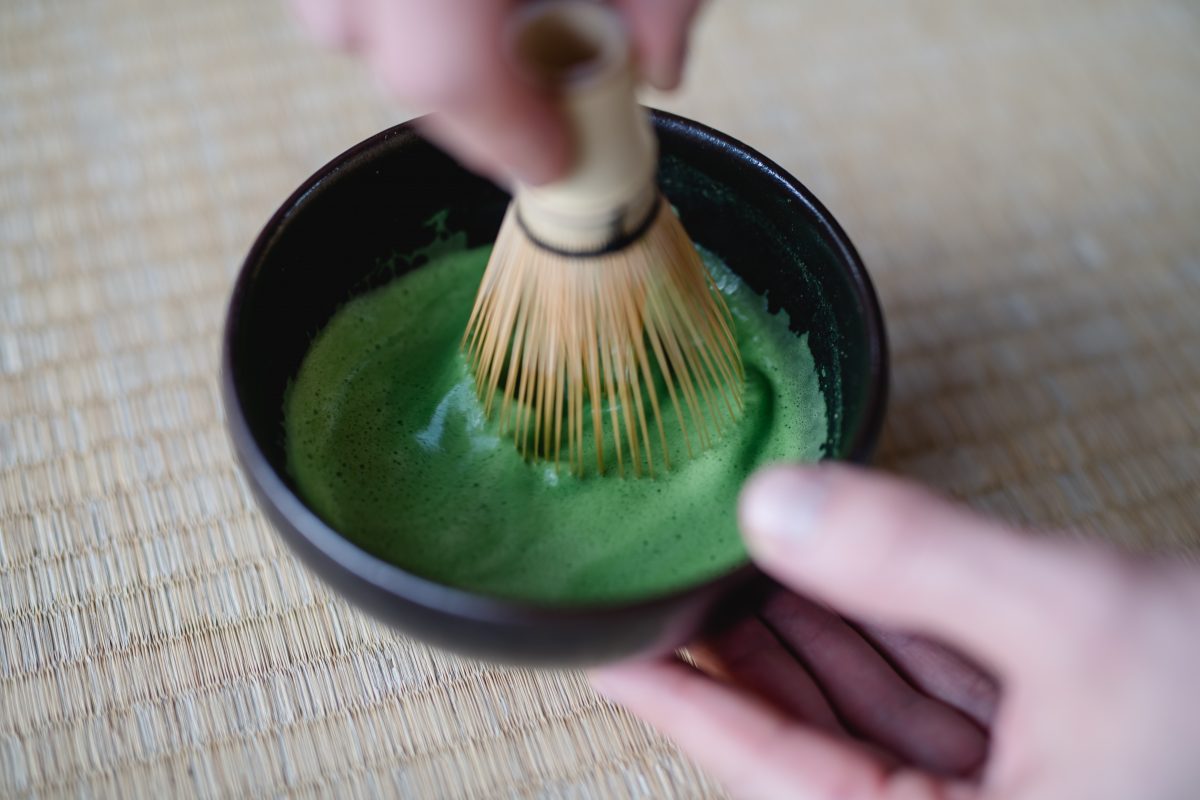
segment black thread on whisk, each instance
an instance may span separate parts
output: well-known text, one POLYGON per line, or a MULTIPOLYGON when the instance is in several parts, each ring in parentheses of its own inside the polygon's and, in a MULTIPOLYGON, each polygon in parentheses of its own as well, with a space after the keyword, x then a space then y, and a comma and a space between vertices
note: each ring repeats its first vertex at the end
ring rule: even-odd
POLYGON ((610 241, 600 248, 578 251, 566 250, 550 244, 540 239, 530 231, 521 214, 519 206, 515 209, 517 221, 527 238, 538 247, 559 256, 583 258, 600 256, 621 251, 642 237, 655 221, 666 201, 659 195, 642 221, 627 233, 619 233, 620 220, 624 218, 624 207, 613 214, 613 228, 619 232, 610 241))

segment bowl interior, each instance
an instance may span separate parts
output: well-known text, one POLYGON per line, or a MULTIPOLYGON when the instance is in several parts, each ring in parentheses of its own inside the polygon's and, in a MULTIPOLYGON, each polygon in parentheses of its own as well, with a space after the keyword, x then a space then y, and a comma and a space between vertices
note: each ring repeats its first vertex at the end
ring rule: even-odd
MULTIPOLYGON (((437 233, 428 221, 441 213, 450 232, 465 231, 470 247, 493 241, 509 197, 493 184, 469 172, 419 136, 411 125, 402 125, 364 142, 323 169, 291 198, 272 219, 249 256, 232 303, 227 356, 238 403, 254 441, 280 478, 294 490, 286 469, 282 415, 285 391, 315 336, 344 301, 391 279, 395 272, 379 268, 395 254, 407 254, 431 242, 437 233)), ((661 151, 660 183, 695 241, 717 254, 755 290, 766 295, 770 309, 785 308, 796 333, 808 333, 828 411, 827 457, 862 460, 869 456, 880 426, 885 379, 882 329, 870 284, 851 246, 825 210, 790 177, 752 151, 695 123, 655 112, 661 151)))

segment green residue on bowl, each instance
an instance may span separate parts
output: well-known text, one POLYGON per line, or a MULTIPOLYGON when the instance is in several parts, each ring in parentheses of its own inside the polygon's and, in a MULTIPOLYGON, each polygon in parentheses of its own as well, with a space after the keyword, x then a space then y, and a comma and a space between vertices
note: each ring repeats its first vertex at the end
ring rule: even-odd
MULTIPOLYGON (((742 482, 757 466, 776 461, 820 459, 826 438, 826 408, 806 338, 789 332, 786 314, 768 315, 765 302, 713 256, 703 255, 731 309, 747 375, 744 413, 712 448, 652 478, 576 475, 543 461, 528 461, 485 419, 459 345, 490 248, 449 252, 440 247, 429 263, 343 305, 313 342, 285 402, 287 464, 303 498, 326 522, 365 549, 412 572, 439 582, 491 595, 549 605, 603 604, 650 598, 701 582, 742 565, 747 558, 736 527, 736 500, 742 482)), ((664 423, 673 450, 681 448, 679 429, 664 406, 664 423)))

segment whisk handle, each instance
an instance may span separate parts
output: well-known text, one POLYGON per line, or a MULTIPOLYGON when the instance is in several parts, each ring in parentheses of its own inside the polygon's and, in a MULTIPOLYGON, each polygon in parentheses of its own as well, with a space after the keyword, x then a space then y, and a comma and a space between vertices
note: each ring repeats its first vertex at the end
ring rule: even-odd
POLYGON ((572 253, 593 253, 612 249, 636 235, 658 210, 655 180, 657 145, 648 116, 635 99, 636 81, 629 38, 620 15, 608 6, 584 0, 545 0, 521 8, 513 17, 509 31, 511 51, 519 69, 550 92, 560 101, 574 138, 575 162, 566 176, 554 182, 538 186, 517 185, 515 202, 519 218, 530 238, 554 250, 572 253))

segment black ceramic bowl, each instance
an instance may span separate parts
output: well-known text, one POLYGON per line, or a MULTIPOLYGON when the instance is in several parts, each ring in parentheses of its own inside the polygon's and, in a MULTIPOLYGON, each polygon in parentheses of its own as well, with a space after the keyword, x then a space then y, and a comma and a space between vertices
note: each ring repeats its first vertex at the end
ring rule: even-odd
MULTIPOLYGON (((509 197, 499 188, 467 171, 422 138, 410 122, 381 133, 342 154, 311 177, 278 210, 253 245, 236 284, 227 319, 223 359, 223 389, 233 442, 262 507, 291 546, 316 572, 353 601, 405 631, 448 649, 502 661, 556 665, 596 663, 678 647, 750 595, 763 578, 750 564, 704 585, 646 601, 616 606, 558 609, 503 600, 432 582, 367 553, 326 524, 299 497, 285 467, 282 415, 284 393, 315 335, 343 302, 373 286, 369 273, 379 256, 418 249, 434 236, 424 224, 435 212, 449 208, 449 228, 466 231, 471 247, 493 240, 509 197)), ((661 147, 660 183, 694 240, 717 254, 759 293, 766 292, 772 310, 784 306, 797 333, 808 332, 828 410, 828 457, 861 461, 869 457, 881 428, 887 384, 885 335, 876 297, 858 256, 841 228, 805 187, 769 160, 742 144, 694 122, 656 111, 653 116, 661 147)))

